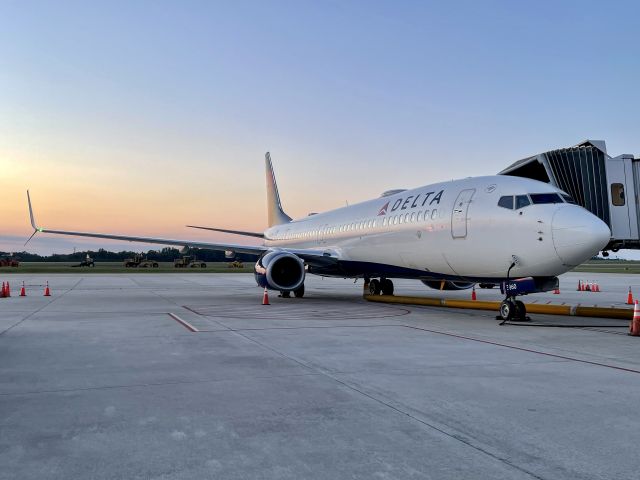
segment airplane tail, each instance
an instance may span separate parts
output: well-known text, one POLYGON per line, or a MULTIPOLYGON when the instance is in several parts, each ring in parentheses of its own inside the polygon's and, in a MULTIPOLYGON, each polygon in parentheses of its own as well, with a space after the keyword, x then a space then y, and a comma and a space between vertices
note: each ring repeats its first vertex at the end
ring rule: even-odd
POLYGON ((292 219, 283 211, 280 200, 277 185, 269 152, 268 151, 265 156, 266 172, 267 197, 267 203, 268 223, 269 227, 290 222, 292 219))

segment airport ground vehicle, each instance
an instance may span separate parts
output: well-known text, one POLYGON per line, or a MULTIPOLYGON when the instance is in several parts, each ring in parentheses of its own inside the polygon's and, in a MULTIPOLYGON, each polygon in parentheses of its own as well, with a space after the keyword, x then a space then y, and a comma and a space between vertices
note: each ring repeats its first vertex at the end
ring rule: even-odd
POLYGON ((12 257, 2 257, 4 258, 0 258, 0 267, 13 267, 15 268, 19 267, 20 262, 12 257))
POLYGON ((193 256, 184 256, 174 260, 174 268, 186 268, 188 267, 193 268, 206 268, 206 263, 198 260, 193 256))
POLYGON ((124 266, 127 268, 158 268, 159 265, 157 261, 150 260, 141 254, 137 254, 132 258, 128 258, 124 260, 124 266))
POLYGON ((229 268, 243 268, 244 266, 243 262, 238 260, 231 261, 228 265, 229 268))
POLYGON ((95 267, 95 263, 93 259, 87 253, 85 260, 83 260, 80 264, 76 265, 73 265, 73 267, 95 267))

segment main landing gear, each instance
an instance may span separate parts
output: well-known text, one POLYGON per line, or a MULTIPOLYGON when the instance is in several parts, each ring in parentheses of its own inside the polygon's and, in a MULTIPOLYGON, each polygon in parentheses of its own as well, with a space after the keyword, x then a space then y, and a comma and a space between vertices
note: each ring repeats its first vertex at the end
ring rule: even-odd
MULTIPOLYGON (((305 291, 304 282, 299 288, 293 291, 294 296, 297 298, 301 298, 305 295, 305 291)), ((280 291, 280 293, 279 297, 286 298, 291 298, 291 292, 289 291, 280 291)))
POLYGON ((394 291, 394 286, 392 281, 385 278, 381 278, 380 280, 374 279, 370 280, 369 285, 369 293, 372 295, 393 295, 394 291))

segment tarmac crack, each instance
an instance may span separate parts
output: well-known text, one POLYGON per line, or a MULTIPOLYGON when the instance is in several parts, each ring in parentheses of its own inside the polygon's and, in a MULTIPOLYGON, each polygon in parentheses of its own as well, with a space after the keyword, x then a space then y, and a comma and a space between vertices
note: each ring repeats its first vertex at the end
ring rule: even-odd
POLYGON ((308 373, 281 375, 271 375, 247 377, 240 377, 212 379, 188 381, 164 382, 154 382, 134 384, 108 385, 89 387, 64 389, 44 390, 39 390, 23 392, 0 393, 0 397, 21 396, 46 394, 69 393, 91 391, 133 388, 141 388, 165 386, 187 385, 224 382, 242 380, 257 380, 298 377, 322 375, 318 372, 310 372, 308 373))
MULTIPOLYGON (((233 332, 259 346, 295 363, 309 370, 314 374, 323 376, 344 387, 399 414, 407 417, 421 424, 426 427, 442 434, 500 462, 518 471, 538 480, 545 480, 545 478, 516 464, 494 452, 475 444, 465 435, 457 432, 452 427, 446 426, 452 431, 448 431, 414 415, 409 412, 410 407, 401 404, 403 408, 391 404, 391 400, 384 400, 373 395, 317 367, 314 367, 302 361, 248 336, 244 335, 238 331, 233 332)), ((423 411, 419 413, 426 416, 423 411)), ((384 396, 378 393, 380 397, 384 396)))

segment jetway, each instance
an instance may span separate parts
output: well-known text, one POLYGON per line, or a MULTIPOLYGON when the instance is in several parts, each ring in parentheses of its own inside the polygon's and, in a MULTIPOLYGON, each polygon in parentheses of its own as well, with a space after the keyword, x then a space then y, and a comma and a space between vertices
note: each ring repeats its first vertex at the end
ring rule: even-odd
POLYGON ((537 180, 552 184, 570 194, 576 202, 596 215, 610 226, 612 233, 612 240, 606 248, 615 252, 621 248, 640 249, 640 207, 638 201, 638 193, 640 189, 640 159, 628 154, 611 157, 607 152, 605 142, 600 140, 587 140, 577 145, 541 153, 518 161, 503 170, 498 174, 518 176, 537 180))

